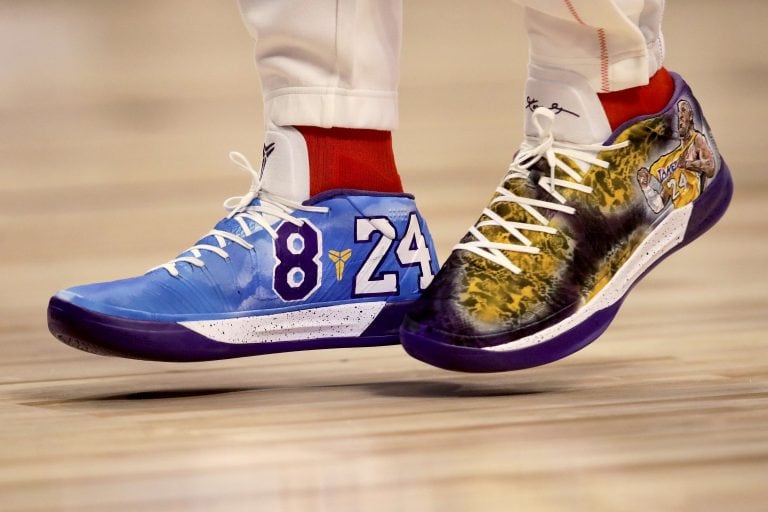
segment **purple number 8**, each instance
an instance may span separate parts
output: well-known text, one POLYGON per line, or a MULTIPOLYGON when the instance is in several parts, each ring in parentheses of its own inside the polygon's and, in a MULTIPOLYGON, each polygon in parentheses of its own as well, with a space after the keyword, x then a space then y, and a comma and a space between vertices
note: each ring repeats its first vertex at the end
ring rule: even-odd
POLYGON ((300 226, 285 222, 276 229, 278 237, 274 240, 275 256, 277 261, 273 275, 274 290, 285 301, 293 301, 305 299, 318 287, 320 276, 320 246, 319 233, 310 223, 305 223, 300 226))

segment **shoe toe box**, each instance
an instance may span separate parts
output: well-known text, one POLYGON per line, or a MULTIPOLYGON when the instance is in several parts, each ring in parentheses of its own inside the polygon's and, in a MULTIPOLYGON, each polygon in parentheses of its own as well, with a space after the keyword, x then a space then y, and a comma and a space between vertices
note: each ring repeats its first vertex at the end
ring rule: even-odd
POLYGON ((516 275, 496 265, 466 253, 453 253, 433 282, 409 312, 403 324, 403 329, 449 345, 478 348, 487 348, 517 340, 543 329, 568 315, 578 305, 578 295, 556 287, 551 283, 536 282, 530 275, 516 275))
POLYGON ((181 315, 187 315, 211 309, 205 294, 200 293, 190 284, 178 279, 161 275, 160 270, 146 275, 113 281, 88 284, 67 288, 56 293, 55 297, 64 301, 92 311, 112 316, 140 320, 174 320, 181 315))

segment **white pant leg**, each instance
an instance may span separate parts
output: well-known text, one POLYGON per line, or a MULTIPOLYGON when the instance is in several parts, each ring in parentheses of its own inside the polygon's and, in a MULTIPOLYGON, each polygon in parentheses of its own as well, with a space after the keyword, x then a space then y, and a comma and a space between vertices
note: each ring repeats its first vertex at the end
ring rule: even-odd
POLYGON ((647 84, 649 79, 663 64, 664 47, 661 26, 665 0, 515 0, 525 6, 526 23, 530 44, 530 59, 532 64, 542 67, 562 69, 575 72, 587 78, 594 90, 602 92, 614 91, 647 84))
POLYGON ((402 17, 401 0, 240 0, 242 16, 256 42, 256 59, 264 96, 266 122, 280 126, 299 125, 390 130, 395 128, 398 121, 397 94, 402 17))

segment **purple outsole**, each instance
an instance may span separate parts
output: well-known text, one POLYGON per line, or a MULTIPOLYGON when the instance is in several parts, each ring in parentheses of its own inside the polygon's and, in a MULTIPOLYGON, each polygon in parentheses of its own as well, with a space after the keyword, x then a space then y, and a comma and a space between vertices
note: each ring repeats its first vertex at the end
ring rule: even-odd
POLYGON ((612 305, 595 313, 571 329, 551 339, 536 345, 512 351, 492 351, 476 348, 452 345, 426 335, 422 332, 413 332, 402 327, 400 333, 402 346, 413 357, 427 363, 444 369, 465 372, 496 372, 523 369, 542 365, 565 357, 581 349, 599 337, 609 326, 629 292, 646 274, 667 257, 694 240, 714 225, 724 214, 730 202, 733 191, 733 184, 729 169, 723 160, 721 169, 710 185, 695 203, 683 241, 668 252, 643 272, 621 299, 612 305))
POLYGON ((136 359, 172 362, 188 362, 216 360, 302 350, 389 345, 398 343, 397 329, 411 302, 389 303, 360 337, 341 337, 265 343, 231 344, 213 341, 176 323, 134 320, 106 315, 83 308, 53 296, 49 303, 48 312, 48 324, 50 332, 63 343, 90 353, 136 359))

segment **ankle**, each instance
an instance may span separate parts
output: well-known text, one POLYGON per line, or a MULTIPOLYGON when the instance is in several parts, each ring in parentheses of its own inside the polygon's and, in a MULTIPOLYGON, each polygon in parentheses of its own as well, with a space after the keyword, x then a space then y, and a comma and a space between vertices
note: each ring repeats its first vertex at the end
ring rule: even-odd
POLYGON ((396 168, 392 144, 391 132, 377 130, 338 128, 323 128, 308 126, 296 126, 306 141, 309 166, 310 195, 333 189, 352 189, 383 192, 402 192, 402 184, 396 168))
POLYGON ((674 80, 667 70, 662 67, 649 79, 649 83, 646 85, 623 90, 605 93, 599 93, 598 96, 602 104, 611 127, 614 130, 623 123, 638 116, 657 113, 665 107, 673 96, 675 87, 674 80))

